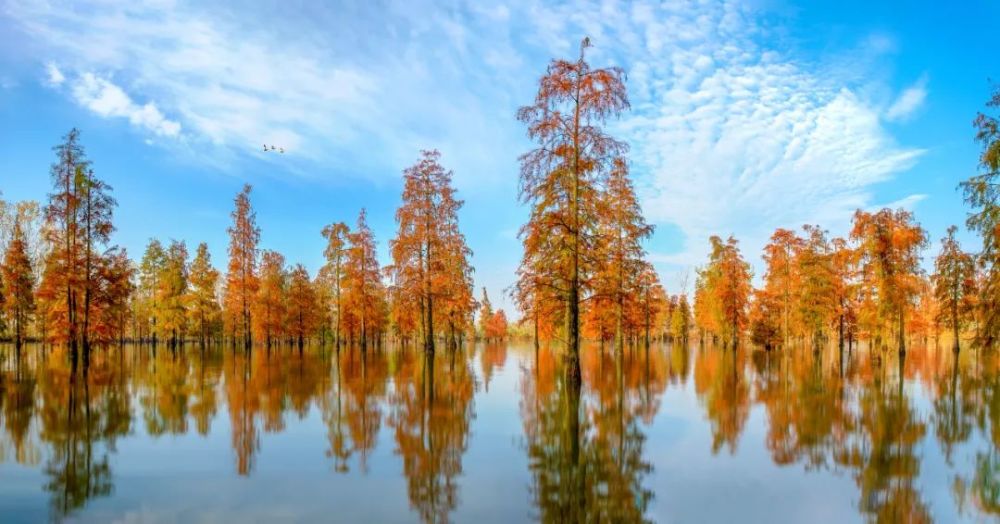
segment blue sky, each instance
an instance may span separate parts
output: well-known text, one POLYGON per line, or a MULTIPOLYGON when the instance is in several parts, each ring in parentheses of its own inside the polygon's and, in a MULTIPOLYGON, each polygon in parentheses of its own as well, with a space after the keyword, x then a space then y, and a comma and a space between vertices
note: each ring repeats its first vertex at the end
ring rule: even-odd
MULTIPOLYGON (((888 205, 912 208, 936 244, 949 224, 963 222, 966 212, 955 185, 975 172, 978 147, 972 140, 971 119, 981 110, 1000 68, 991 38, 1000 19, 998 2, 810 2, 560 2, 522 0, 506 3, 445 1, 282 2, 243 2, 229 6, 159 0, 139 6, 129 3, 0 0, 0 187, 6 200, 45 199, 52 148, 70 127, 78 126, 97 174, 113 185, 118 200, 116 241, 137 258, 149 237, 208 243, 217 267, 224 268, 231 200, 243 182, 252 182, 263 248, 275 249, 314 272, 322 263, 321 226, 336 220, 353 224, 360 207, 366 207, 386 262, 403 171, 426 148, 438 148, 466 204, 460 220, 474 254, 477 286, 487 286, 494 302, 512 281, 521 250, 515 234, 527 214, 517 201, 517 157, 531 146, 513 113, 533 98, 537 80, 552 57, 573 57, 581 37, 589 35, 595 44, 589 55, 594 66, 620 65, 627 71, 632 110, 609 128, 632 146, 630 158, 646 216, 658 229, 646 246, 671 294, 693 283, 693 269, 705 256, 709 234, 735 234, 760 273, 760 248, 774 229, 816 223, 843 235, 853 210, 888 205), (264 142, 285 146, 284 156, 260 151, 264 142)), ((976 240, 964 233, 969 249, 976 240)))

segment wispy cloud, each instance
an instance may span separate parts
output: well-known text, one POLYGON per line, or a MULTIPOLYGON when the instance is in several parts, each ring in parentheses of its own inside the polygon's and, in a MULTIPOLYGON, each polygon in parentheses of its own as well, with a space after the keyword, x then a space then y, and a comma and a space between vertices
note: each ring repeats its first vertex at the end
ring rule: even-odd
POLYGON ((844 231, 852 212, 872 203, 872 187, 913 166, 923 151, 898 145, 883 125, 880 105, 866 99, 861 88, 853 84, 853 77, 830 75, 831 68, 785 56, 764 44, 767 27, 757 22, 754 11, 740 4, 715 4, 695 11, 664 9, 651 14, 633 9, 633 43, 628 52, 628 68, 632 73, 635 112, 621 127, 631 138, 635 170, 641 176, 645 211, 654 222, 676 224, 685 236, 681 251, 657 254, 656 260, 676 270, 702 263, 710 235, 737 236, 753 263, 770 233, 777 227, 797 228, 806 223, 822 224, 834 231, 844 231))
POLYGON ((909 211, 913 211, 917 204, 927 199, 928 195, 926 194, 912 194, 892 202, 878 205, 869 206, 868 211, 875 211, 882 208, 898 209, 901 208, 909 211))
POLYGON ((60 69, 53 63, 50 62, 46 64, 46 81, 49 86, 56 87, 61 85, 65 81, 65 77, 60 69))
POLYGON ((72 88, 73 97, 82 106, 103 117, 125 118, 133 125, 144 129, 158 136, 175 137, 180 133, 182 127, 179 123, 166 118, 154 103, 148 102, 142 105, 137 104, 118 86, 107 79, 99 77, 92 73, 84 73, 78 77, 72 88))
POLYGON ((927 76, 923 76, 912 85, 903 90, 897 98, 886 111, 886 119, 890 121, 906 120, 910 117, 923 106, 927 96, 927 76))
MULTIPOLYGON (((834 230, 845 227, 853 210, 873 205, 873 187, 910 168, 923 152, 896 142, 885 122, 911 116, 926 99, 926 79, 919 80, 890 105, 867 98, 863 75, 837 64, 824 64, 781 52, 780 32, 748 2, 631 2, 518 0, 492 7, 455 0, 345 4, 331 9, 315 3, 296 11, 263 2, 249 2, 230 9, 166 0, 149 4, 87 4, 9 0, 4 13, 49 54, 39 60, 75 65, 83 81, 71 90, 76 100, 102 115, 125 118, 154 136, 172 121, 194 145, 227 154, 258 155, 261 142, 281 145, 312 172, 353 172, 365 176, 394 176, 423 148, 441 148, 465 195, 489 187, 483 198, 515 200, 516 157, 529 146, 512 114, 534 96, 535 82, 551 57, 573 57, 581 37, 588 34, 596 44, 589 54, 594 64, 619 64, 628 71, 633 110, 613 130, 632 144, 632 161, 648 217, 656 223, 676 225, 685 237, 679 252, 653 254, 663 267, 685 268, 702 262, 709 234, 735 234, 754 257, 772 229, 819 222, 834 230)), ((884 55, 896 47, 891 35, 878 34, 858 44, 884 55)))

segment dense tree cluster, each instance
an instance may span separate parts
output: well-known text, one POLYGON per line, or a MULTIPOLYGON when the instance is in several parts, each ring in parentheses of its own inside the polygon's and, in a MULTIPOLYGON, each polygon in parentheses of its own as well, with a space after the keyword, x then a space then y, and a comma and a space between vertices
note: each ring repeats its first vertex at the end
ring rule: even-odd
MULTIPOLYGON (((965 339, 992 346, 1000 339, 1000 182, 1000 125, 995 115, 980 114, 973 123, 982 146, 981 172, 960 185, 972 211, 966 225, 983 238, 980 253, 964 252, 951 227, 928 275, 921 266, 928 235, 908 210, 857 211, 847 235, 833 238, 819 226, 776 230, 763 251, 764 269, 758 289, 736 238, 711 237, 708 262, 698 270, 693 294, 667 295, 641 244, 654 230, 644 219, 629 172, 626 144, 606 133, 605 123, 629 108, 622 69, 593 69, 584 58, 590 41, 585 39, 576 60, 554 60, 540 80, 535 101, 517 112, 537 146, 520 157, 520 197, 529 208, 529 218, 519 233, 525 249, 511 295, 521 314, 518 324, 538 342, 558 340, 571 360, 577 360, 583 338, 610 343, 619 355, 627 345, 658 339, 717 341, 734 349, 744 339, 769 349, 806 345, 816 350, 833 341, 849 352, 858 341, 904 353, 910 340, 949 337, 956 352, 965 339)), ((185 241, 151 239, 137 264, 112 242, 114 201, 109 185, 97 177, 74 128, 56 148, 47 205, 0 202, 0 334, 20 347, 28 339, 65 345, 73 362, 89 358, 92 346, 131 341, 176 347, 190 342, 272 347, 282 343, 303 347, 309 340, 370 347, 391 338, 405 344, 416 342, 430 355, 441 342, 452 351, 469 339, 504 340, 511 332, 505 311, 492 309, 488 296, 475 300, 469 248, 458 224, 462 205, 438 151, 423 151, 413 165, 405 169, 395 237, 388 242, 391 264, 380 266, 376 240, 362 208, 353 228, 339 221, 322 228, 325 263, 313 277, 301 264, 289 264, 280 253, 263 248, 248 184, 234 198, 226 272, 215 269, 205 242, 198 245, 192 259, 185 241)), ((1000 108, 999 88, 986 107, 1000 108)))
MULTIPOLYGON (((435 339, 445 340, 453 350, 471 333, 477 303, 472 297, 471 253, 458 226, 459 200, 436 151, 424 152, 419 162, 404 172, 403 202, 397 214, 398 236, 389 243, 394 264, 384 268, 379 265, 376 240, 362 208, 353 230, 340 221, 323 228, 326 262, 313 278, 302 264, 290 264, 276 251, 260 248, 261 233, 251 201, 252 186, 246 184, 234 199, 226 272, 215 270, 207 244, 198 244, 192 260, 185 241, 150 239, 139 262, 131 262, 121 248, 111 245, 113 200, 110 187, 95 176, 74 128, 56 148, 57 161, 52 168, 53 192, 42 214, 34 203, 10 205, 0 200, 0 250, 0 335, 8 335, 19 347, 28 338, 67 346, 74 363, 80 354, 88 360, 92 345, 131 342, 168 345, 173 352, 189 341, 204 345, 223 342, 249 350, 256 344, 269 348, 282 342, 302 349, 309 340, 370 347, 390 336, 405 342, 417 336, 432 355, 435 339)), ((482 336, 498 339, 507 337, 506 318, 501 310, 482 336)))
MULTIPOLYGON (((983 250, 977 254, 963 251, 956 237, 957 227, 950 227, 929 275, 923 270, 921 254, 928 244, 928 234, 906 210, 856 211, 848 237, 829 239, 826 231, 817 226, 804 226, 801 235, 786 229, 777 230, 764 250, 765 271, 762 288, 751 291, 751 273, 739 269, 742 263, 724 264, 723 244, 715 237, 709 263, 700 271, 695 300, 695 323, 702 334, 730 339, 742 329, 741 319, 749 319, 750 340, 768 349, 803 343, 816 349, 835 336, 840 349, 851 349, 855 341, 864 340, 880 350, 891 346, 905 354, 908 339, 935 340, 947 331, 956 353, 965 337, 991 348, 1000 336, 1000 246, 1000 124, 995 116, 980 113, 974 121, 977 140, 984 145, 979 161, 983 172, 960 184, 972 209, 966 225, 983 237, 983 250)), ((1000 107, 1000 87, 987 104, 990 109, 1000 107)))

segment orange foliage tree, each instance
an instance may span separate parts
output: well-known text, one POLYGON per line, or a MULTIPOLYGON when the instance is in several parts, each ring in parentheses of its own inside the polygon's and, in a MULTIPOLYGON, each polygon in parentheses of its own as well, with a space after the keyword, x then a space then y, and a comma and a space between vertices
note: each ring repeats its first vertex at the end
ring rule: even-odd
POLYGON ((138 288, 134 300, 138 324, 139 338, 144 333, 148 333, 155 348, 158 338, 157 319, 159 315, 158 295, 160 287, 159 283, 166 261, 166 253, 159 239, 151 238, 148 243, 138 268, 138 288))
POLYGON ((404 171, 404 185, 401 205, 396 211, 397 235, 389 244, 394 264, 388 269, 394 283, 394 309, 402 335, 407 336, 412 328, 407 320, 414 305, 419 313, 419 326, 425 352, 434 353, 436 330, 434 320, 436 312, 449 319, 453 341, 456 320, 460 322, 471 313, 471 267, 467 261, 471 253, 458 227, 458 211, 464 202, 455 198, 455 191, 452 185, 452 173, 441 166, 438 151, 423 151, 419 161, 404 171))
POLYGON ((873 312, 878 326, 878 340, 881 335, 893 322, 900 354, 905 353, 905 314, 917 295, 921 281, 920 251, 927 243, 926 233, 913 219, 912 213, 901 209, 896 211, 884 209, 875 213, 859 211, 855 213, 851 236, 858 244, 860 265, 867 288, 866 293, 877 298, 876 308, 873 312))
POLYGON ((796 255, 797 272, 800 276, 800 284, 797 295, 797 310, 803 335, 812 337, 813 350, 819 351, 827 329, 832 323, 837 308, 836 285, 837 275, 834 270, 832 248, 826 236, 826 232, 817 226, 805 226, 803 230, 806 234, 796 255))
POLYGON ((24 232, 21 225, 20 217, 15 217, 11 238, 7 245, 0 268, 0 304, 3 312, 12 326, 15 348, 19 351, 25 337, 28 324, 35 310, 34 291, 35 283, 33 270, 29 256, 24 232))
POLYGON ((947 323, 951 329, 953 338, 953 351, 957 354, 960 349, 960 328, 970 317, 973 312, 976 289, 976 274, 975 259, 971 254, 964 252, 955 236, 957 229, 954 225, 947 230, 947 236, 941 240, 942 247, 940 253, 935 260, 935 271, 932 277, 935 297, 939 305, 938 320, 947 323))
POLYGON ((831 257, 831 265, 834 276, 834 294, 839 349, 843 351, 846 339, 848 349, 850 349, 857 333, 858 299, 857 264, 858 252, 849 243, 846 239, 838 237, 831 241, 832 252, 831 257))
POLYGON ((487 319, 485 335, 486 341, 501 341, 506 338, 508 330, 508 322, 505 313, 502 308, 496 311, 487 319))
POLYGON ((324 252, 326 262, 321 269, 319 276, 329 291, 330 304, 324 306, 330 309, 333 323, 335 344, 339 348, 342 338, 343 298, 344 266, 348 247, 349 226, 342 222, 336 222, 324 227, 321 232, 327 242, 324 252))
POLYGON ((187 262, 188 253, 185 243, 181 241, 172 241, 166 253, 163 266, 160 271, 156 293, 157 297, 157 309, 155 313, 159 320, 158 324, 161 332, 170 337, 170 347, 175 348, 185 335, 187 320, 188 269, 187 262))
MULTIPOLYGON (((794 261, 795 254, 800 248, 803 240, 792 231, 778 228, 772 236, 769 243, 764 247, 763 257, 765 264, 764 287, 757 295, 757 312, 761 314, 764 310, 775 312, 780 316, 780 338, 782 344, 788 344, 792 321, 791 317, 794 306, 794 294, 798 285, 799 278, 794 261)), ((761 317, 757 316, 759 321, 766 321, 761 317)))
POLYGON ((583 40, 577 60, 553 60, 541 80, 534 103, 519 109, 517 118, 528 126, 528 136, 538 143, 538 147, 521 156, 520 199, 531 207, 528 223, 519 232, 526 251, 518 277, 523 289, 536 290, 543 286, 553 292, 534 293, 535 299, 557 299, 564 310, 566 348, 569 358, 578 361, 580 342, 580 306, 595 267, 587 255, 595 252, 597 233, 597 206, 599 187, 611 169, 614 161, 626 152, 626 145, 607 134, 602 128, 608 118, 617 116, 628 107, 623 71, 618 68, 592 69, 585 59, 585 49, 590 46, 589 38, 583 40))
POLYGON ((744 260, 739 250, 738 241, 731 236, 724 243, 719 236, 712 236, 710 240, 711 248, 709 263, 698 271, 698 279, 696 287, 696 320, 702 329, 716 335, 721 336, 724 344, 731 344, 734 349, 748 323, 748 310, 750 295, 752 290, 750 265, 744 260))
POLYGON ((112 215, 117 202, 110 196, 111 187, 95 177, 79 140, 79 132, 74 128, 64 138, 64 142, 54 148, 58 159, 50 170, 54 190, 45 209, 46 228, 43 236, 50 247, 44 263, 45 268, 38 292, 39 301, 45 306, 46 325, 53 327, 51 337, 54 341, 68 344, 72 361, 76 363, 81 347, 85 365, 89 362, 91 341, 109 342, 111 311, 116 311, 127 301, 127 282, 118 281, 131 275, 122 264, 124 252, 116 247, 107 247, 113 230, 112 215))
POLYGON ((289 334, 295 338, 300 354, 303 349, 305 339, 314 333, 320 320, 319 311, 319 305, 315 288, 305 267, 298 263, 289 273, 286 312, 288 330, 289 334))
POLYGON ((254 330, 258 339, 263 339, 269 349, 274 340, 284 335, 287 280, 285 269, 285 259, 280 253, 270 250, 264 250, 261 254, 258 289, 253 303, 254 325, 254 330))
POLYGON ((376 340, 384 328, 386 313, 386 299, 384 285, 381 278, 381 272, 376 255, 375 238, 366 221, 366 213, 363 208, 358 216, 356 228, 347 236, 350 244, 345 262, 344 283, 344 299, 345 305, 344 318, 351 340, 358 340, 363 348, 367 347, 368 342, 376 340))
POLYGON ((189 276, 190 286, 187 301, 190 319, 197 332, 200 346, 204 346, 213 331, 219 317, 220 308, 216 296, 216 290, 219 280, 219 272, 212 266, 207 244, 203 242, 198 245, 195 256, 189 268, 189 276))
POLYGON ((252 305, 258 289, 257 266, 257 246, 260 236, 260 230, 256 224, 256 215, 251 206, 250 198, 251 188, 250 184, 246 184, 234 200, 235 206, 232 214, 233 224, 227 229, 230 237, 228 270, 226 277, 224 308, 234 344, 237 338, 242 339, 245 349, 250 350, 252 343, 252 305))
POLYGON ((641 328, 644 346, 647 350, 650 344, 651 332, 656 321, 667 309, 667 297, 666 292, 659 280, 658 275, 652 265, 643 261, 640 266, 640 270, 634 281, 634 295, 631 295, 629 317, 630 317, 629 326, 632 333, 641 328))
POLYGON ((604 305, 610 305, 616 351, 623 352, 626 326, 626 312, 634 307, 640 298, 639 291, 643 283, 641 279, 649 268, 643 259, 645 252, 640 242, 652 234, 654 228, 645 222, 632 184, 628 177, 628 168, 623 159, 616 157, 606 182, 606 188, 600 195, 597 205, 598 233, 600 240, 595 246, 593 292, 590 309, 599 317, 604 305))

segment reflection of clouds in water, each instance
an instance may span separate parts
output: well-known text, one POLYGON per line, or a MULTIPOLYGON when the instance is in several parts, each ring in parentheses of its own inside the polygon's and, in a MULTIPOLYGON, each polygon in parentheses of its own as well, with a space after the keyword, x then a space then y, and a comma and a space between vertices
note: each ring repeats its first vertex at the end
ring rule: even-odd
POLYGON ((386 521, 441 518, 463 521, 484 513, 506 521, 567 515, 575 507, 607 519, 725 520, 737 515, 792 522, 808 519, 837 522, 884 514, 953 518, 961 501, 968 515, 986 516, 997 507, 990 488, 998 450, 994 430, 1000 423, 1000 412, 988 401, 997 386, 998 357, 964 351, 956 368, 950 351, 916 347, 908 351, 901 383, 894 351, 877 362, 862 347, 840 361, 835 346, 815 356, 809 351, 766 352, 747 347, 736 353, 696 345, 628 349, 621 359, 592 345, 581 356, 582 389, 569 384, 559 350, 513 344, 438 355, 430 365, 419 350, 390 347, 363 356, 355 350, 310 347, 301 360, 293 350, 255 351, 250 359, 221 348, 177 354, 126 347, 124 354, 98 352, 92 365, 88 387, 71 388, 65 355, 1 364, 0 444, 9 451, 18 439, 41 451, 42 460, 8 470, 17 454, 5 454, 0 496, 19 515, 67 511, 78 521, 311 520, 337 519, 386 521), (337 420, 342 420, 348 469, 336 472, 328 438, 337 420), (720 492, 727 492, 727 505, 714 504, 720 492), (248 438, 232 439, 239 423, 248 438), (497 489, 510 493, 497 501, 497 489))

